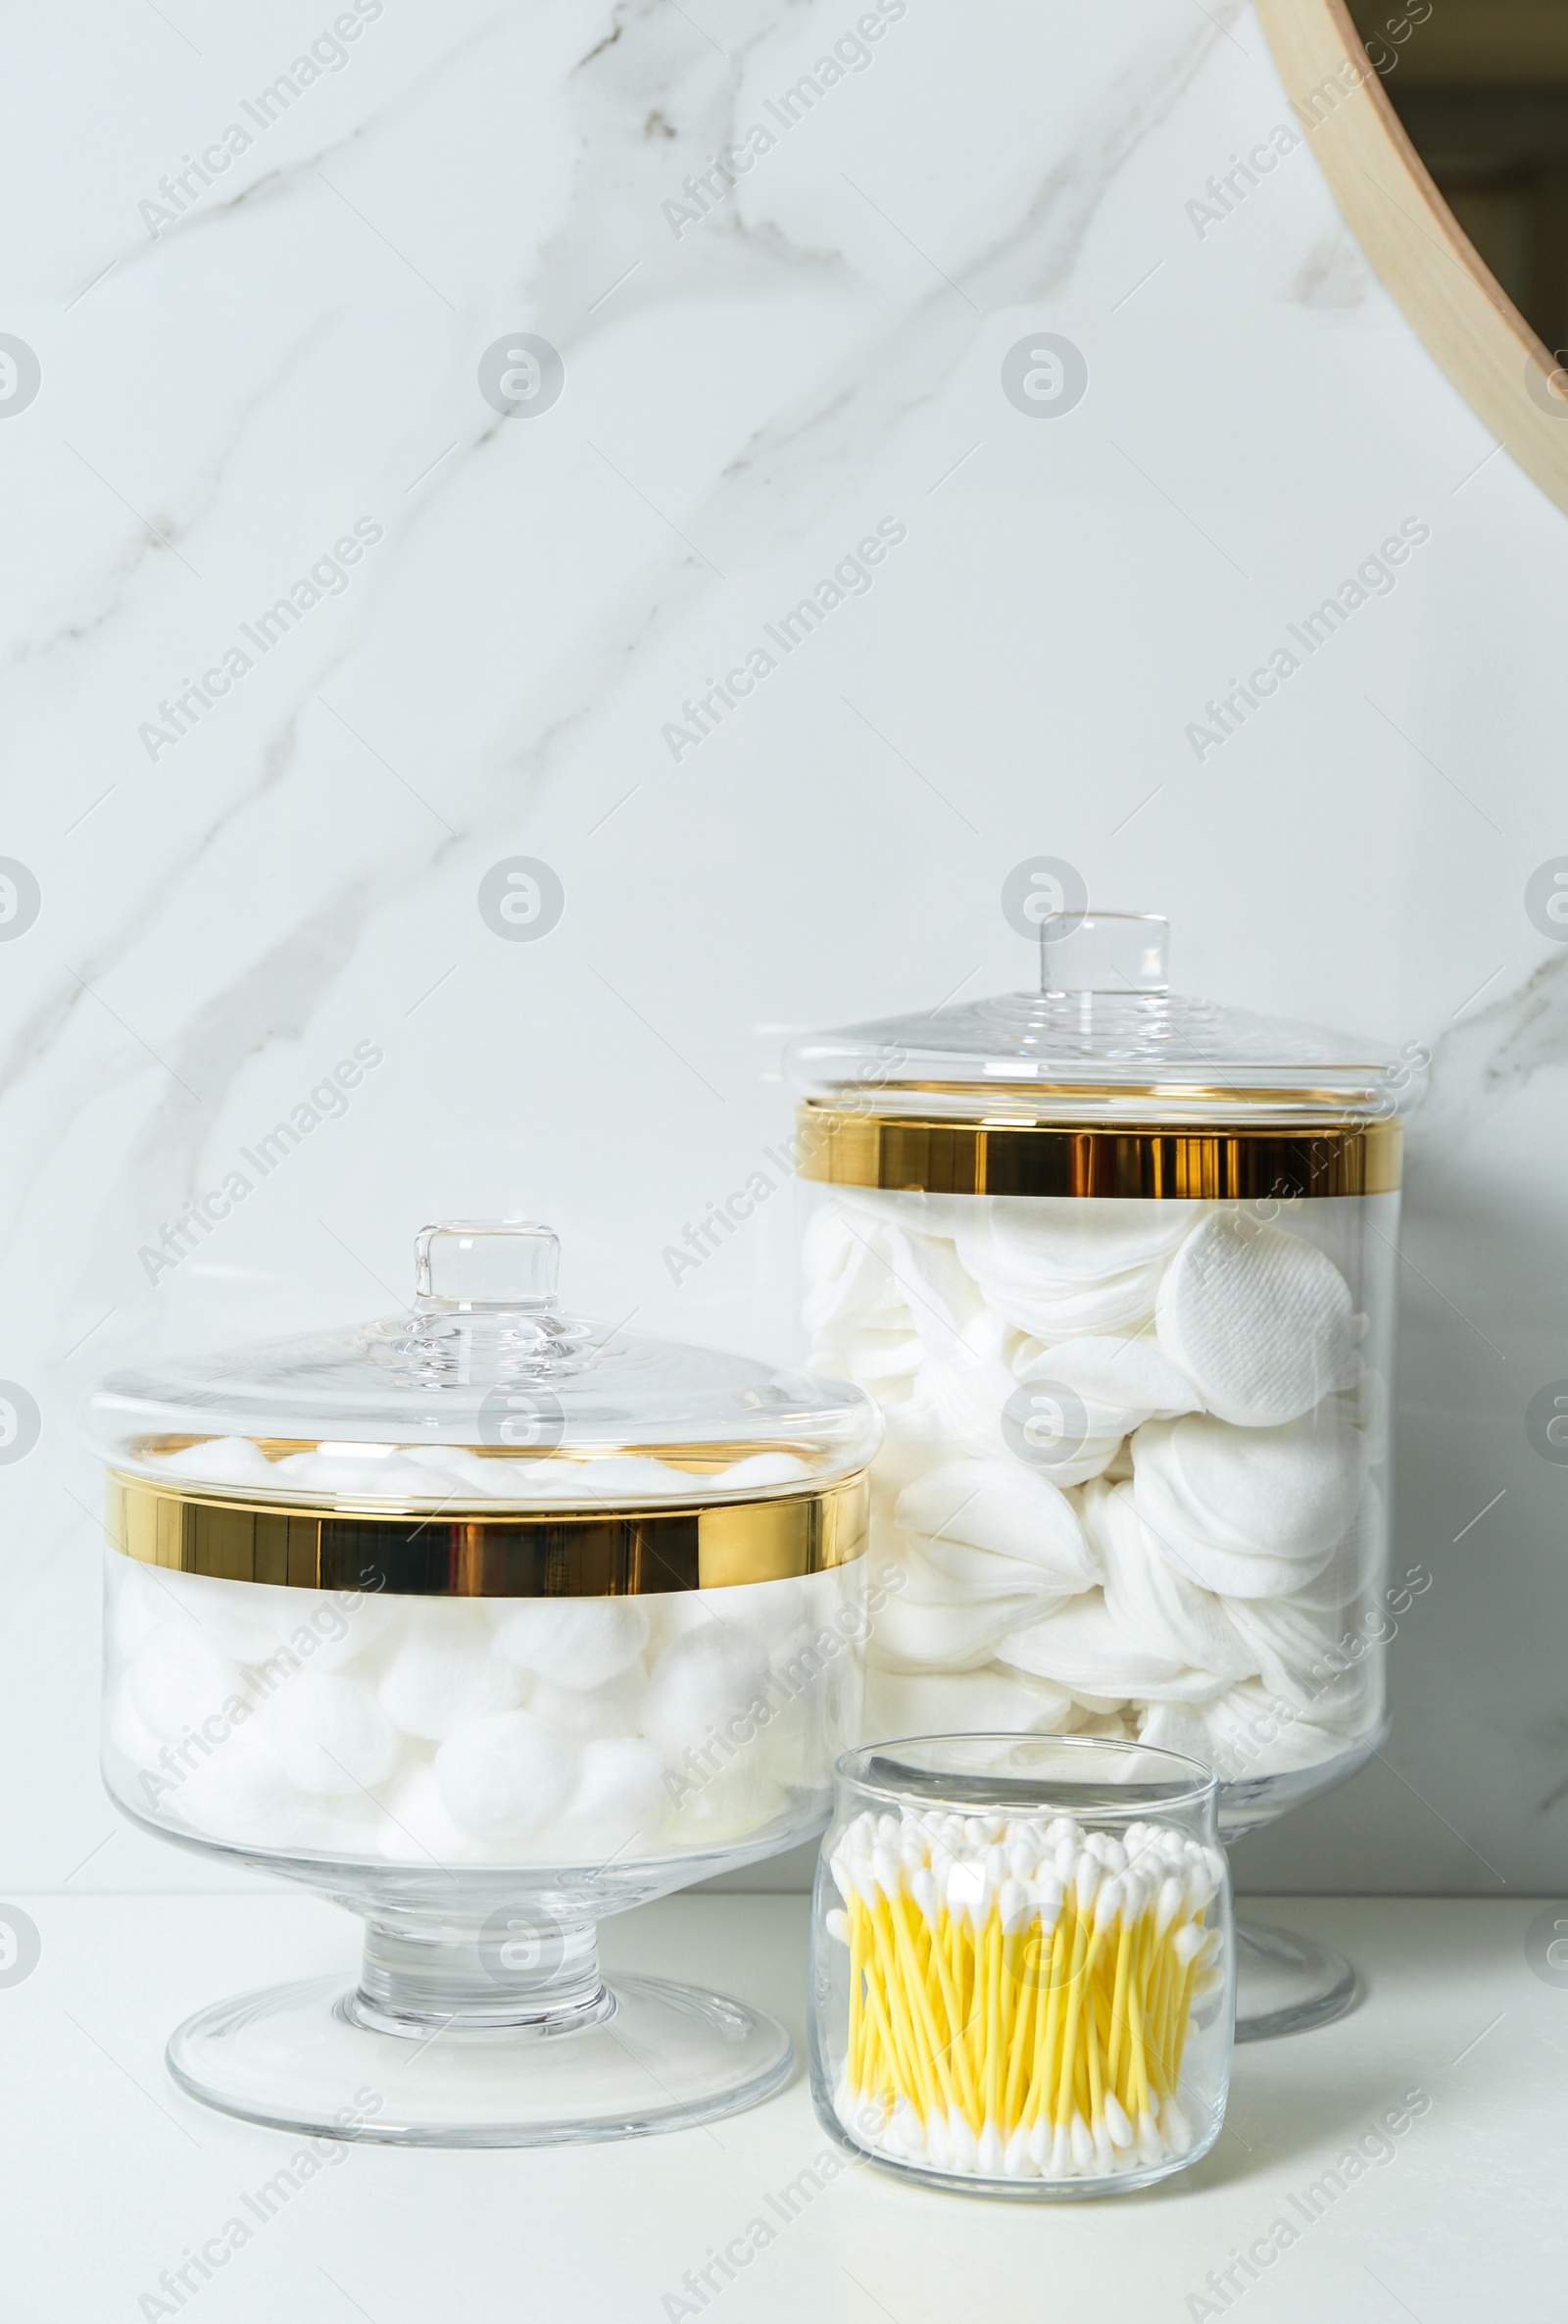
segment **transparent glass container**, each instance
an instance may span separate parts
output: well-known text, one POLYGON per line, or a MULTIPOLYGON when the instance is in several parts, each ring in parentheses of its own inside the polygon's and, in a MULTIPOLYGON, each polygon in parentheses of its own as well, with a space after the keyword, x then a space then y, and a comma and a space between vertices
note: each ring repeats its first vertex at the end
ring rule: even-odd
POLYGON ((273 1872, 332 1896, 366 1922, 359 1985, 328 1977, 243 1996, 191 2018, 169 2045, 173 2077, 207 2103, 276 2126, 403 2143, 511 2145, 622 2136, 708 2119, 766 2096, 790 2071, 789 2036, 771 2019, 724 1997, 646 1978, 601 1979, 594 1931, 603 1917, 811 1837, 828 1814, 833 1758, 858 1730, 865 1612, 866 1465, 881 1433, 874 1407, 854 1387, 698 1349, 607 1331, 563 1313, 556 1297, 557 1238, 537 1225, 455 1223, 420 1234, 416 1302, 404 1317, 111 1377, 89 1404, 89 1431, 108 1467, 103 1766, 109 1793, 130 1819, 179 1845, 273 1872))
MULTIPOLYGON (((1219 1775, 1221 1827, 1232 1838, 1346 1779, 1386 1735, 1383 1643, 1390 1634, 1388 1428, 1395 1336, 1400 1120, 1424 1059, 1185 998, 1167 989, 1167 922, 1147 915, 1053 914, 1040 919, 1040 989, 798 1040, 789 1058, 800 1106, 801 1315, 805 1360, 819 1375, 855 1381, 881 1405, 887 1432, 872 1470, 872 1550, 902 1580, 875 1617, 867 1649, 866 1734, 1008 1729, 1146 1742, 1200 1757, 1219 1775)), ((1355 1980, 1345 1962, 1281 1932, 1244 1930, 1239 2039, 1318 2022, 1350 2004, 1355 1980)))
POLYGON ((821 1849, 812 1915, 810 2070, 815 2110, 838 2142, 902 2174, 973 2192, 1024 2199, 1082 2198, 1146 2187, 1199 2159, 1223 2126, 1231 2058, 1235 1970, 1227 1862, 1217 1843, 1216 1781, 1209 1769, 1169 1752, 1091 1736, 934 1735, 847 1753, 837 1770, 833 1819, 821 1849))

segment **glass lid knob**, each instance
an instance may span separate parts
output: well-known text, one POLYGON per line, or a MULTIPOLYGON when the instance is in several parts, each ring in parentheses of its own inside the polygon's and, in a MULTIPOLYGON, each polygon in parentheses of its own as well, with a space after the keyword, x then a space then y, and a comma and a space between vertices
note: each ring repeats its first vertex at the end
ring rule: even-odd
POLYGON ((416 1289, 420 1298, 464 1308, 551 1309, 556 1308, 561 1240, 549 1226, 525 1221, 443 1221, 422 1228, 416 1239, 416 1289))
POLYGON ((1162 915, 1095 912, 1047 914, 1040 920, 1040 980, 1042 994, 1165 994, 1168 990, 1169 920, 1162 915))

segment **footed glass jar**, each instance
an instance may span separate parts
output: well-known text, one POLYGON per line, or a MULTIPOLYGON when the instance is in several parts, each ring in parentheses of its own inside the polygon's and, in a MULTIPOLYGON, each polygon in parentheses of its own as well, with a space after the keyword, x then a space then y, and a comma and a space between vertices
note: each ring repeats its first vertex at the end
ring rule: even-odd
MULTIPOLYGON (((1395 1330, 1400 1116, 1421 1068, 1416 1057, 1172 995, 1162 918, 1056 913, 1040 920, 1040 990, 805 1038, 792 1046, 802 1192, 801 1312, 808 1361, 817 1373, 858 1382, 882 1406, 887 1434, 872 1472, 872 1546, 902 1581, 881 1606, 868 1642, 867 1735, 1005 1728, 1145 1742, 1200 1757, 1221 1777, 1221 1826, 1231 1838, 1347 1778, 1386 1735, 1383 1650, 1390 1620, 1388 1426, 1395 1330)), ((1240 2038, 1287 2030, 1339 2013, 1356 1990, 1346 1962, 1279 1933, 1243 1931, 1240 2038)))
POLYGON ((604 1916, 808 1839, 826 1819, 834 1756, 858 1730, 865 1597, 866 1465, 880 1435, 874 1407, 854 1388, 694 1348, 602 1331, 559 1309, 556 1237, 537 1225, 432 1226, 417 1238, 417 1302, 405 1317, 110 1378, 89 1406, 90 1431, 108 1466, 103 1766, 108 1790, 128 1817, 177 1844, 272 1871, 331 1894, 367 1923, 359 1986, 329 1977, 241 1997, 190 2019, 169 2045, 173 2077, 206 2102, 268 2124, 405 2143, 510 2145, 620 2136, 707 2119, 762 2098, 788 2075, 791 2044, 780 2025, 733 2001, 648 1978, 600 1979, 594 1926, 604 1916))
POLYGON ((1083 1736, 966 1735, 914 1738, 849 1753, 838 1765, 833 1821, 823 1843, 812 1909, 810 2077, 817 2115, 840 2142, 906 2174, 996 2196, 1089 2197, 1145 2187, 1195 2161, 1211 2147, 1223 2123, 1231 2058, 1234 1976, 1227 1865, 1216 1841, 1216 1780, 1207 1768, 1162 1750, 1083 1736))

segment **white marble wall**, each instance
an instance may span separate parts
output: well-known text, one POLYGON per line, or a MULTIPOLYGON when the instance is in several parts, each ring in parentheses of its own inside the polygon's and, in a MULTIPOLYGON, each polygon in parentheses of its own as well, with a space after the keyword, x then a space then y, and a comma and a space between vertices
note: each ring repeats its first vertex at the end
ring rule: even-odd
POLYGON ((206 1869, 118 1827, 96 1782, 97 1480, 74 1430, 92 1377, 122 1355, 380 1310, 409 1286, 413 1230, 431 1215, 523 1210, 560 1226, 574 1304, 717 1343, 783 1348, 790 1338, 788 1197, 677 1286, 662 1254, 789 1125, 776 1059, 785 1032, 1028 980, 998 891, 1024 856, 1067 856, 1102 905, 1168 912, 1183 987, 1434 1047, 1435 1086, 1410 1167, 1398 1513, 1400 1558, 1433 1573, 1395 1649, 1396 1728, 1387 1763, 1248 1848, 1259 1885, 1528 1891, 1559 1884, 1568 1819, 1568 1719, 1559 1677, 1566 1474, 1528 1449, 1524 1408, 1568 1362, 1568 957, 1526 916, 1530 872, 1568 846, 1559 766, 1568 693, 1560 637, 1568 528, 1437 373, 1351 244, 1304 140, 1216 223, 1189 213, 1210 175, 1291 120, 1256 22, 1236 0, 989 0, 977 7, 879 0, 448 0, 450 5, 92 1, 70 22, 14 21, 6 151, 11 227, 1 327, 37 355, 38 394, 13 370, 0 447, 8 513, 3 853, 37 880, 37 921, 0 949, 1 1373, 37 1399, 41 1440, 0 1470, 0 1683, 6 1887, 191 1885, 206 1869), (1431 537, 1243 730, 1198 759, 1185 729, 1407 519, 1431 537), (360 1042, 382 1053, 362 1085, 175 1267, 140 1256, 360 1042), (704 741, 663 731, 884 520, 897 545, 704 741), (1082 349, 1090 384, 1077 408, 1043 421, 1004 396, 1003 358, 1041 327, 1082 349), (565 387, 548 411, 503 419, 479 389, 484 351, 521 329, 560 350, 565 387), (478 909, 484 875, 518 855, 553 867, 565 914, 540 942, 504 941, 478 909), (265 654, 244 628, 359 526, 375 537, 265 654), (695 223, 681 181, 761 124, 776 140, 695 223), (238 645, 252 664, 174 741, 161 706, 238 645), (835 50, 843 74, 789 127, 769 108, 835 50), (313 55, 287 107, 260 93, 313 55))

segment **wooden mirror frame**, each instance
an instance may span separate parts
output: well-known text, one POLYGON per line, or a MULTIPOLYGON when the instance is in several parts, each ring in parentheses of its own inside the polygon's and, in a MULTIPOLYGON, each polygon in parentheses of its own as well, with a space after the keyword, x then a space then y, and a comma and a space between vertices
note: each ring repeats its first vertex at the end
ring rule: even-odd
POLYGON ((1561 508, 1568 512, 1568 375, 1499 286, 1458 224, 1400 124, 1343 0, 1255 0, 1256 10, 1298 120, 1352 231, 1381 279, 1442 370, 1526 473, 1561 508))

